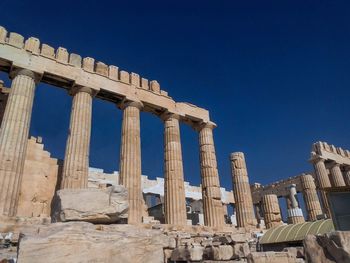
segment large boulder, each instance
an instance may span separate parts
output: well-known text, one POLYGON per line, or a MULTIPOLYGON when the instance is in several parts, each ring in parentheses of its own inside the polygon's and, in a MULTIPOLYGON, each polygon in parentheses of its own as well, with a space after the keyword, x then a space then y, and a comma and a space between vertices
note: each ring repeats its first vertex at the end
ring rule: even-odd
POLYGON ((304 251, 307 262, 314 263, 350 263, 350 231, 336 231, 322 235, 314 236, 316 235, 309 235, 305 237, 304 244, 304 251))
POLYGON ((114 223, 123 218, 127 218, 128 204, 127 191, 125 187, 118 185, 103 189, 65 189, 57 191, 57 205, 59 221, 65 222, 70 221, 82 221, 94 223, 114 223))
POLYGON ((90 223, 82 222, 69 222, 67 223, 57 223, 46 226, 40 226, 36 232, 24 233, 20 237, 18 252, 18 262, 25 263, 60 263, 73 262, 77 263, 90 262, 110 263, 111 262, 136 263, 164 263, 164 258, 163 249, 169 246, 169 237, 165 236, 160 230, 148 229, 137 226, 123 224, 113 225, 94 225, 90 223))

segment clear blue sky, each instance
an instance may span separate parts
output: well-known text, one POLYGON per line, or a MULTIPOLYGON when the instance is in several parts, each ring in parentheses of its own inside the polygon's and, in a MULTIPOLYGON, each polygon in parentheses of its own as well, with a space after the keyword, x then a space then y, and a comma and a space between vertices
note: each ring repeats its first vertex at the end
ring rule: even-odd
MULTIPOLYGON (((62 46, 73 52, 99 60, 159 81, 162 87, 177 101, 186 101, 208 109, 212 119, 218 126, 214 133, 221 184, 227 188, 232 189, 229 158, 229 152, 241 151, 245 153, 251 182, 267 183, 313 169, 307 162, 312 142, 321 140, 349 149, 350 145, 350 98, 350 1, 138 1, 46 1, 24 1, 2 0, 0 4, 1 15, 0 24, 27 37, 34 36, 54 47, 62 46)), ((41 84, 37 88, 30 134, 43 137, 46 148, 56 157, 63 159, 72 98, 63 90, 41 84)), ((93 106, 93 123, 90 165, 109 171, 118 170, 121 122, 121 112, 112 104, 95 99, 93 106)), ((163 127, 161 121, 152 115, 143 112, 141 119, 143 174, 162 177, 163 161, 163 127)), ((185 174, 185 179, 195 184, 200 183, 197 133, 183 124, 181 128, 185 174)), ((7 78, 6 74, 1 74, 0 78, 7 78)))

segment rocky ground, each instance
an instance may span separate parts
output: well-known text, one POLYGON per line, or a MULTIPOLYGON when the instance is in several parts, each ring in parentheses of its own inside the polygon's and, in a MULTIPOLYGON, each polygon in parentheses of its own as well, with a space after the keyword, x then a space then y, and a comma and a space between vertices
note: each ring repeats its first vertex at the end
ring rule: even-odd
POLYGON ((305 242, 305 253, 302 249, 288 248, 281 252, 256 252, 256 240, 254 231, 247 233, 243 230, 233 229, 231 233, 214 231, 204 227, 188 227, 184 228, 166 225, 154 225, 146 224, 137 226, 122 224, 103 225, 84 222, 51 223, 43 219, 32 222, 20 220, 13 224, 1 225, 0 232, 2 236, 0 243, 0 262, 40 263, 83 262, 102 262, 145 263, 198 262, 217 263, 221 262, 282 263, 307 262, 317 263, 322 262, 326 263, 335 262, 350 262, 350 232, 335 232, 321 236, 308 236, 305 242), (9 233, 13 234, 9 237, 9 233))

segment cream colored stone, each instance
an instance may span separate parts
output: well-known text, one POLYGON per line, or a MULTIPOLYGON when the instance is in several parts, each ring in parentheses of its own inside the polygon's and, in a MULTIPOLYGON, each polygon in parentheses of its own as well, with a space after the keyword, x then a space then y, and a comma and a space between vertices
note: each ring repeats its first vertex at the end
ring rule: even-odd
POLYGON ((267 229, 271 228, 272 227, 278 226, 283 224, 279 205, 277 196, 273 194, 269 194, 271 195, 267 195, 263 196, 262 203, 263 207, 265 224, 267 229))
POLYGON ((34 53, 38 54, 40 50, 40 40, 37 38, 32 37, 28 38, 25 42, 25 46, 24 47, 26 50, 31 52, 34 53))
POLYGON ((319 188, 320 188, 320 192, 323 206, 323 208, 328 217, 330 217, 331 216, 330 209, 327 196, 326 195, 325 191, 322 190, 325 188, 331 187, 331 185, 327 170, 325 166, 324 159, 320 158, 313 160, 313 163, 319 188))
POLYGON ((140 228, 130 225, 95 225, 83 222, 71 222, 69 223, 58 223, 45 226, 40 226, 37 231, 27 233, 25 230, 19 244, 18 257, 18 262, 35 263, 47 263, 49 258, 49 263, 76 262, 91 262, 112 263, 116 262, 131 263, 163 263, 163 249, 167 247, 168 242, 168 238, 159 231, 140 228))
POLYGON ((199 127, 199 134, 200 156, 200 163, 202 183, 202 193, 203 203, 204 217, 205 225, 215 227, 221 227, 224 223, 224 216, 223 207, 221 202, 221 198, 219 178, 217 167, 217 163, 216 159, 215 148, 213 138, 213 131, 212 131, 216 124, 211 123, 207 123, 199 127))
POLYGON ((230 155, 233 185, 235 199, 235 203, 237 224, 238 227, 256 226, 256 222, 254 214, 254 210, 251 192, 246 164, 244 154, 240 152, 237 152, 230 155))
POLYGON ((6 41, 7 35, 7 31, 4 27, 0 26, 0 43, 4 43, 6 41))
POLYGON ((56 51, 56 60, 61 63, 67 64, 68 63, 69 55, 67 49, 62 47, 59 47, 56 51))
POLYGON ((150 90, 156 93, 160 93, 160 84, 155 80, 154 80, 150 82, 150 90))
POLYGON ((77 54, 71 53, 69 59, 69 64, 79 68, 82 66, 82 60, 81 56, 77 54))
POLYGON ((50 58, 54 58, 55 56, 55 52, 54 48, 46 44, 42 44, 41 50, 40 54, 43 56, 50 58))
POLYGON ((124 82, 125 83, 130 83, 130 77, 128 72, 121 70, 120 73, 120 81, 124 82))
POLYGON ((40 140, 32 137, 28 142, 23 172, 23 175, 18 205, 17 216, 26 217, 49 217, 51 214, 51 205, 57 183, 58 175, 58 168, 57 159, 50 158, 50 153, 44 150, 43 147, 44 146, 40 140))
POLYGON ((119 77, 119 70, 117 66, 110 65, 109 68, 109 78, 113 80, 117 80, 119 79, 118 75, 119 77))
POLYGON ((131 72, 133 73, 130 74, 130 78, 131 82, 130 80, 131 85, 133 85, 137 87, 140 87, 140 78, 139 74, 131 72))
POLYGON ((125 80, 126 82, 119 81, 87 71, 74 68, 71 65, 81 68, 81 59, 79 55, 70 55, 70 64, 59 63, 55 60, 42 56, 32 56, 28 60, 28 54, 22 50, 6 43, 0 46, 0 63, 4 63, 7 71, 10 71, 9 64, 21 65, 22 67, 39 73, 44 72, 46 81, 54 85, 60 86, 63 83, 75 83, 76 86, 88 86, 97 92, 102 87, 104 87, 104 93, 100 95, 102 99, 111 100, 111 98, 116 98, 115 102, 118 102, 117 98, 126 97, 131 100, 140 101, 144 102, 147 106, 146 111, 157 112, 160 108, 181 116, 182 120, 186 123, 191 125, 194 123, 210 121, 209 112, 204 109, 188 103, 183 103, 175 102, 170 96, 164 96, 158 93, 143 89, 132 90, 135 88, 130 85, 130 79, 125 80))
POLYGON ((229 260, 233 257, 234 253, 233 247, 229 245, 222 245, 215 247, 215 245, 212 249, 213 251, 213 259, 216 260, 229 260))
POLYGON ((95 67, 95 71, 96 73, 101 75, 104 76, 108 76, 108 67, 105 63, 101 62, 97 62, 95 67))
POLYGON ((20 184, 22 180, 25 156, 26 152, 33 103, 35 88, 34 74, 30 71, 26 70, 20 70, 13 80, 11 90, 6 107, 0 131, 0 178, 2 178, 0 181, 0 214, 7 216, 16 216, 19 197, 20 184))
POLYGON ((252 252, 252 253, 248 255, 247 260, 248 263, 296 263, 298 262, 294 256, 287 252, 276 252, 270 251, 268 252, 252 252))
POLYGON ((160 90, 160 94, 164 96, 168 96, 168 92, 163 90, 160 90))
POLYGON ((91 72, 94 72, 95 63, 95 59, 90 57, 85 57, 83 60, 83 69, 91 72))
POLYGON ((142 78, 141 81, 141 87, 146 90, 149 90, 149 83, 148 79, 142 78))
POLYGON ((140 110, 143 105, 138 102, 126 102, 121 105, 123 112, 122 137, 121 141, 120 162, 120 184, 124 185, 128 190, 129 204, 129 208, 128 223, 135 224, 142 222, 142 208, 143 200, 141 188, 141 152, 140 129, 140 110))
POLYGON ((17 33, 11 32, 10 32, 9 36, 8 43, 13 46, 19 48, 23 48, 24 44, 24 37, 21 35, 17 33))
POLYGON ((128 209, 128 200, 126 188, 122 186, 115 186, 105 189, 64 189, 57 191, 59 214, 60 220, 64 222, 69 221, 82 221, 94 223, 115 223, 122 218, 126 218, 128 209))
POLYGON ((168 115, 164 117, 164 177, 165 181, 164 188, 164 205, 165 221, 167 224, 186 225, 187 220, 184 179, 182 157, 182 155, 179 122, 179 117, 175 115, 168 115))
POLYGON ((346 186, 343 175, 342 176, 342 171, 340 170, 340 166, 338 163, 334 163, 331 165, 330 172, 330 179, 332 186, 337 187, 339 187, 346 186))
POLYGON ((316 189, 316 186, 313 178, 312 175, 306 174, 301 176, 301 182, 303 190, 303 194, 305 203, 305 205, 308 215, 308 219, 309 221, 313 221, 317 220, 317 216, 323 214, 316 189))
POLYGON ((71 188, 87 188, 88 182, 89 157, 90 137, 91 133, 92 103, 92 90, 88 88, 84 87, 73 90, 73 99, 70 123, 69 131, 67 141, 64 163, 63 168, 61 189, 71 188))

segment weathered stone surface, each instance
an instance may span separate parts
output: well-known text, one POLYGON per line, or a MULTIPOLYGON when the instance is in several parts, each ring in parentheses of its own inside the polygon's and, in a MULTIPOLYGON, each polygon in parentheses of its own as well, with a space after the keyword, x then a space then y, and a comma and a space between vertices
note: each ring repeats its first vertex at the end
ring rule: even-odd
POLYGON ((28 217, 49 217, 51 213, 51 203, 55 192, 55 188, 57 183, 58 169, 57 159, 51 158, 50 153, 44 150, 44 144, 42 144, 41 139, 32 137, 28 140, 28 144, 26 152, 24 167, 24 174, 22 181, 17 212, 17 216, 28 217))
POLYGON ((314 263, 324 263, 335 262, 340 263, 350 262, 350 231, 336 231, 320 236, 308 235, 304 241, 304 251, 307 262, 314 263))
POLYGON ((68 63, 69 55, 67 49, 63 47, 59 47, 56 51, 56 60, 61 63, 65 63, 64 64, 68 63))
POLYGON ((25 42, 25 46, 24 48, 28 51, 32 52, 33 53, 39 53, 40 46, 40 42, 39 39, 32 37, 28 38, 25 42))
POLYGON ((29 131, 35 88, 35 76, 33 72, 26 70, 20 70, 15 77, 12 82, 10 95, 9 95, 0 130, 0 163, 2 164, 0 167, 0 214, 10 216, 16 215, 19 196, 20 183, 22 178, 29 131))
POLYGON ((99 189, 65 189, 57 191, 59 212, 60 221, 83 221, 97 223, 110 223, 118 221, 121 218, 126 218, 126 214, 128 210, 127 193, 126 189, 122 186, 116 186, 114 187, 110 187, 105 190, 99 189))
POLYGON ((92 118, 92 102, 93 92, 90 88, 84 87, 79 88, 73 88, 71 91, 73 98, 70 122, 69 130, 66 147, 64 163, 63 167, 61 188, 65 189, 68 188, 72 189, 75 188, 87 188, 88 186, 89 153, 90 145, 91 128, 92 118))
POLYGON ((248 263, 291 263, 300 262, 292 255, 287 252, 253 252, 248 255, 247 260, 248 263))
POLYGON ((214 260, 228 260, 232 258, 234 254, 233 253, 233 247, 229 245, 222 245, 220 246, 211 248, 213 249, 213 254, 214 260))
POLYGON ((163 248, 167 248, 168 238, 159 231, 155 230, 149 230, 130 225, 110 225, 104 226, 81 222, 71 222, 69 223, 58 223, 39 227, 36 233, 24 234, 19 243, 18 261, 28 263, 44 263, 48 262, 52 263, 71 262, 98 262, 107 263, 111 262, 136 263, 163 263, 163 248))
POLYGON ((221 198, 220 186, 214 142, 213 135, 213 129, 216 127, 214 123, 210 122, 199 127, 199 135, 200 157, 200 164, 201 172, 203 204, 204 216, 204 221, 206 226, 216 227, 220 227, 224 225, 224 213, 221 198))
POLYGON ((141 187, 141 151, 140 128, 140 110, 143 106, 143 104, 139 102, 127 102, 120 105, 123 110, 123 116, 120 161, 120 184, 125 186, 128 191, 129 212, 128 223, 142 223, 142 209, 144 201, 143 199, 141 187))
POLYGON ((181 145, 179 121, 179 115, 168 115, 163 117, 164 121, 164 193, 164 207, 165 221, 167 224, 186 225, 187 220, 186 213, 186 205, 185 192, 184 177, 181 145))

